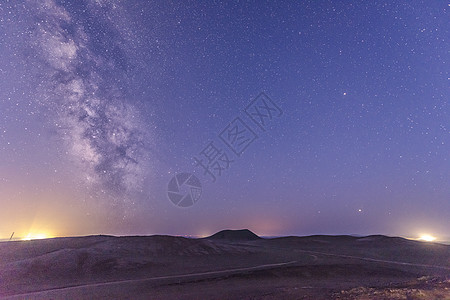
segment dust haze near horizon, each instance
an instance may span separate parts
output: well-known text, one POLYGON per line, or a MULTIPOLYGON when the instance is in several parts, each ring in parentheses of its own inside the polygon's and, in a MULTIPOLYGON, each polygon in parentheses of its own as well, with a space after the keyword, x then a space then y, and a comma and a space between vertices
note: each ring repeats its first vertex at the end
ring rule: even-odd
POLYGON ((248 228, 260 235, 359 234, 382 234, 412 237, 429 234, 445 240, 450 236, 450 178, 449 37, 448 4, 441 1, 338 3, 330 1, 304 1, 277 3, 253 1, 239 2, 94 1, 45 1, 3 1, 0 7, 0 239, 42 234, 53 236, 100 234, 132 235, 139 234, 208 235, 225 228, 248 228), (167 197, 168 183, 176 173, 194 173, 202 182, 202 196, 192 207, 177 208, 167 197), (235 155, 220 138, 220 134, 237 116, 258 136, 241 155, 235 155), (233 161, 214 181, 194 160, 211 141, 233 161), (243 111, 262 91, 282 110, 261 128, 243 111))

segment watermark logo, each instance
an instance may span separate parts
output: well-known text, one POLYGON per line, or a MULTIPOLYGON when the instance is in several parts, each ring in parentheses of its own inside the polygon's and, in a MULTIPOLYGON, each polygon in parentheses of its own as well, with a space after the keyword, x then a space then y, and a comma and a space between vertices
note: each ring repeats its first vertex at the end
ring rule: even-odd
POLYGON ((241 118, 237 117, 219 134, 219 138, 233 151, 235 155, 240 156, 258 137, 255 132, 250 129, 242 120, 241 118))
POLYGON ((202 191, 202 186, 200 181, 195 175, 188 173, 181 173, 176 175, 169 181, 168 188, 168 197, 173 204, 179 207, 189 207, 196 203, 200 199, 202 191))
POLYGON ((198 166, 202 168, 204 172, 204 175, 209 175, 214 183, 216 180, 216 176, 221 176, 223 171, 228 169, 234 160, 229 159, 227 154, 224 150, 217 147, 213 144, 213 140, 199 153, 198 157, 194 156, 195 166, 198 166))
MULTIPOLYGON (((246 117, 235 117, 217 136, 225 147, 218 146, 214 141, 210 141, 197 155, 193 157, 194 162, 194 166, 202 169, 202 174, 210 178, 213 183, 226 171, 234 164, 236 159, 241 157, 242 155, 259 137, 256 131, 266 132, 268 127, 273 120, 279 117, 283 114, 282 110, 266 94, 262 92, 246 106, 244 110, 246 117)), ((202 187, 199 179, 190 173, 182 173, 173 177, 170 181, 168 187, 168 196, 170 201, 179 207, 189 207, 196 203, 201 197, 202 187)))

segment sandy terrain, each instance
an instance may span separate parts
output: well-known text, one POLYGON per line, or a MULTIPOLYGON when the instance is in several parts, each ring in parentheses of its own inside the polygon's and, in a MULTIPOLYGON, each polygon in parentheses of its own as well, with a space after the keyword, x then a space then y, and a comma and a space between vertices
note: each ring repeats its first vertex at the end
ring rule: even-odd
POLYGON ((0 243, 0 297, 8 299, 237 299, 450 299, 450 246, 433 243, 426 243, 382 236, 359 237, 336 236, 287 237, 271 239, 262 239, 248 231, 224 231, 205 239, 192 239, 166 236, 129 237, 95 236, 0 243))

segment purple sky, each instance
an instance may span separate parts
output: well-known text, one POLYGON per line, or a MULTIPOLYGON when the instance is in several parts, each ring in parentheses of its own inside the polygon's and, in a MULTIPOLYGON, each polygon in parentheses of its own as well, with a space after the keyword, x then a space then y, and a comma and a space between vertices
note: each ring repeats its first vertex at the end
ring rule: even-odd
POLYGON ((352 4, 346 1, 288 1, 281 3, 254 1, 46 1, 1 1, 0 6, 0 239, 9 237, 14 230, 17 237, 42 233, 52 236, 95 234, 179 234, 206 235, 225 228, 248 228, 261 235, 352 234, 383 234, 413 237, 426 233, 442 238, 450 236, 450 175, 449 38, 448 5, 442 1, 375 1, 352 4), (179 173, 193 174, 201 184, 201 193, 190 185, 177 181, 179 199, 188 195, 196 202, 183 208, 170 202, 167 184, 179 173), (234 136, 235 151, 223 141, 244 129, 245 134, 234 136), (195 158, 202 161, 209 173, 195 163, 195 158), (267 97, 264 103, 258 96, 263 91, 267 97))

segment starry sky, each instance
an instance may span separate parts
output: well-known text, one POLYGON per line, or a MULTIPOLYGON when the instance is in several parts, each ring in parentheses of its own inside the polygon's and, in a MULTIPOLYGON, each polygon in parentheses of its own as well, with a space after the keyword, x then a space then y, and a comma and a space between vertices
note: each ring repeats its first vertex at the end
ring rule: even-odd
POLYGON ((203 236, 225 228, 248 228, 261 235, 356 234, 383 234, 415 237, 428 232, 442 239, 450 236, 450 143, 449 5, 444 1, 143 1, 72 0, 14 1, 2 0, 0 4, 0 239, 38 234, 53 236, 100 234, 163 234, 203 236), (196 195, 192 204, 183 206, 173 202, 169 196, 174 183, 180 195, 196 195))

